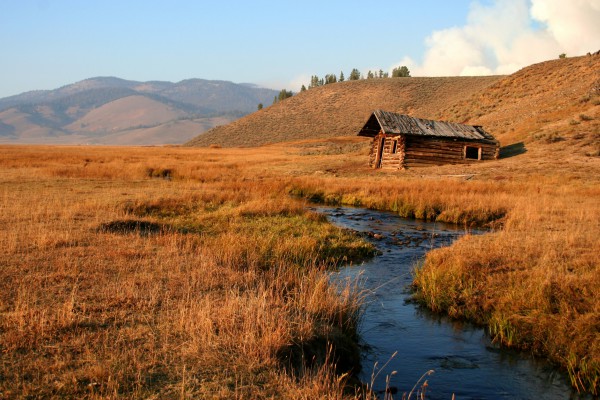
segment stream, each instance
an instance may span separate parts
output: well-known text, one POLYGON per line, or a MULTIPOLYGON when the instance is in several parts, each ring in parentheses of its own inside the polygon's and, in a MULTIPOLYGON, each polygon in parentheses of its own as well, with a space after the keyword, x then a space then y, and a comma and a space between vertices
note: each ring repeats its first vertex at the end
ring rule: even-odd
MULTIPOLYGON (((334 280, 359 280, 360 288, 368 291, 367 304, 359 326, 362 350, 362 371, 359 378, 383 398, 387 388, 389 393, 398 392, 392 397, 401 399, 403 393, 408 394, 427 371, 435 370, 420 382, 419 387, 427 380, 426 399, 451 399, 454 393, 457 399, 551 399, 580 398, 571 388, 566 375, 554 368, 545 360, 536 358, 527 353, 503 349, 493 343, 483 329, 462 321, 457 321, 435 314, 408 300, 410 296, 411 271, 419 260, 431 249, 448 245, 466 232, 458 226, 400 218, 393 213, 346 207, 313 207, 315 211, 325 214, 333 224, 367 234, 381 254, 366 263, 344 267, 332 275, 334 280)), ((485 232, 471 231, 472 235, 485 232)))

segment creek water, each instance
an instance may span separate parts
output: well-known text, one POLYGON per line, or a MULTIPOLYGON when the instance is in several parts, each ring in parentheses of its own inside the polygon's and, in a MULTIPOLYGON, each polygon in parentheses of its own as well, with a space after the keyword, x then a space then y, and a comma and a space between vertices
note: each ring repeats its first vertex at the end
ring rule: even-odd
POLYGON ((393 398, 402 398, 402 393, 409 393, 422 376, 430 370, 435 371, 423 379, 418 386, 427 380, 426 399, 451 399, 454 393, 457 399, 554 399, 579 398, 571 389, 566 376, 543 360, 535 358, 528 354, 499 348, 481 328, 434 314, 410 301, 410 284, 412 280, 412 270, 430 249, 448 245, 467 231, 456 226, 404 219, 392 213, 345 207, 313 207, 315 211, 325 214, 333 224, 367 234, 381 253, 365 264, 345 266, 333 274, 333 280, 358 280, 360 288, 367 292, 367 303, 359 327, 359 332, 362 342, 362 371, 359 378, 379 394, 398 392, 393 398))

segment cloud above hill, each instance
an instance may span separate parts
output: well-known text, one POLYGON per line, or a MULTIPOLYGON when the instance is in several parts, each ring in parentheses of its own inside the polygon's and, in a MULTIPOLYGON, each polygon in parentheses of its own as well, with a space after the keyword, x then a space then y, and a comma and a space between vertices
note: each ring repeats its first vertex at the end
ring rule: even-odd
POLYGON ((426 51, 421 63, 407 56, 389 69, 402 65, 408 66, 413 76, 444 76, 508 74, 533 63, 557 57, 561 53, 575 56, 600 50, 600 0, 571 0, 567 2, 563 0, 495 0, 487 6, 475 1, 471 6, 466 25, 435 31, 426 39, 426 51))

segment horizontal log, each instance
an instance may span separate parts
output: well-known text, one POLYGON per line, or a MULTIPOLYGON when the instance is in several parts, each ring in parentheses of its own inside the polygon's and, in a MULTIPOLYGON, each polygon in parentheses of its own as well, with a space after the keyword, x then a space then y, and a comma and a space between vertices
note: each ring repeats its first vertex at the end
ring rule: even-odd
POLYGON ((412 143, 406 146, 409 148, 443 148, 448 149, 452 148, 457 149, 464 149, 464 147, 471 147, 480 148, 485 151, 494 151, 498 148, 494 146, 479 145, 475 146, 462 144, 440 143, 430 143, 424 142, 422 143, 412 143))
MULTIPOLYGON (((413 150, 405 152, 407 156, 420 157, 426 157, 428 158, 433 157, 446 158, 450 159, 457 158, 463 159, 464 157, 463 153, 453 152, 426 151, 411 151, 413 150)), ((482 159, 493 159, 494 154, 486 153, 482 153, 482 159)))
POLYGON ((468 159, 456 160, 445 160, 433 159, 429 160, 417 159, 412 160, 406 160, 404 163, 407 165, 420 164, 429 165, 433 165, 456 164, 465 164, 478 163, 484 160, 472 160, 468 159))
POLYGON ((417 158, 411 157, 405 159, 405 162, 434 162, 447 163, 455 161, 460 161, 463 159, 450 159, 430 158, 417 158))
POLYGON ((421 150, 416 150, 412 149, 407 151, 406 150, 405 154, 430 155, 429 154, 433 155, 448 156, 457 156, 462 157, 464 152, 460 151, 451 151, 431 150, 427 149, 421 150))
POLYGON ((409 162, 413 161, 420 162, 440 162, 444 163, 457 161, 461 161, 464 159, 460 158, 450 159, 435 158, 431 157, 432 158, 414 157, 407 157, 406 159, 405 157, 405 162, 409 162))
POLYGON ((449 160, 461 160, 465 158, 461 156, 456 156, 444 155, 444 156, 428 154, 407 154, 405 158, 406 159, 417 159, 430 160, 434 159, 445 160, 451 161, 449 160))
POLYGON ((445 153, 452 153, 463 154, 463 149, 461 148, 439 148, 433 147, 435 148, 429 147, 413 147, 406 149, 405 153, 406 152, 424 152, 445 153))
POLYGON ((447 143, 441 142, 437 143, 431 142, 418 142, 414 143, 408 143, 407 146, 409 148, 418 147, 435 148, 433 147, 442 148, 458 148, 462 149, 466 146, 480 148, 492 151, 495 151, 497 148, 497 146, 483 145, 477 144, 475 145, 463 143, 447 143))
POLYGON ((405 162, 405 167, 424 167, 431 166, 450 165, 454 165, 465 164, 467 163, 461 162, 455 162, 435 163, 429 163, 407 162, 406 164, 405 162))
POLYGON ((465 146, 457 146, 442 144, 441 144, 440 144, 418 143, 420 144, 411 144, 406 147, 409 148, 454 148, 461 149, 465 146))
POLYGON ((460 159, 452 160, 430 159, 407 159, 406 161, 405 159, 405 164, 415 163, 432 164, 436 165, 451 164, 467 163, 472 162, 477 162, 477 160, 466 160, 460 159))

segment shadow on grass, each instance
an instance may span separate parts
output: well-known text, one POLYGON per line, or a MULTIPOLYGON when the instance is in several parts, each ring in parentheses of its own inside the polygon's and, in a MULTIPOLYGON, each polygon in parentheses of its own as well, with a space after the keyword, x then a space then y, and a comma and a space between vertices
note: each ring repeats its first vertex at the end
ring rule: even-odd
POLYGON ((500 148, 500 152, 499 157, 500 159, 513 157, 519 155, 523 154, 528 151, 527 150, 525 146, 524 142, 517 142, 500 148))
POLYGON ((118 220, 102 224, 98 229, 99 232, 124 234, 131 233, 136 233, 141 236, 145 236, 162 233, 172 230, 168 226, 146 221, 134 220, 118 220))

